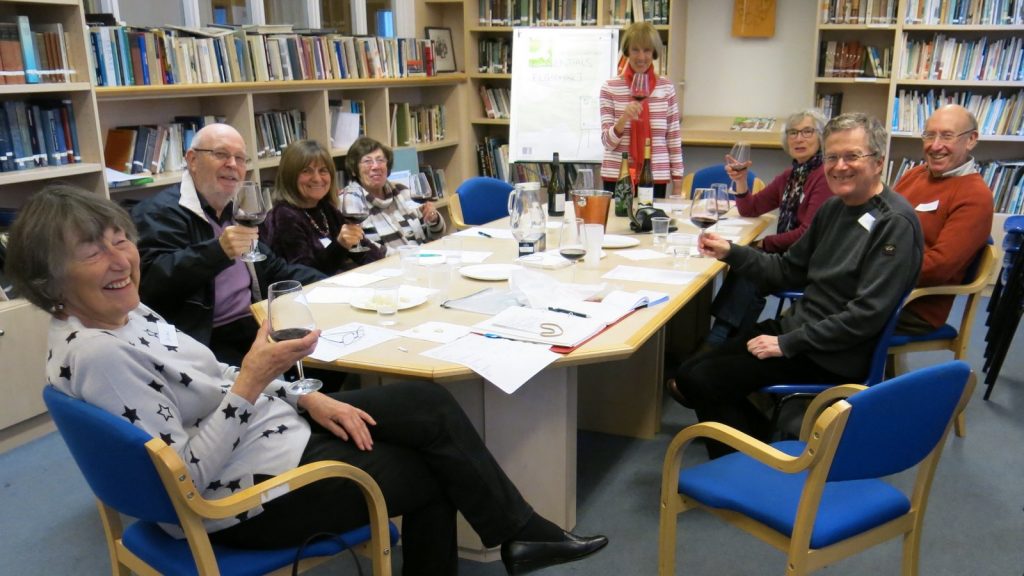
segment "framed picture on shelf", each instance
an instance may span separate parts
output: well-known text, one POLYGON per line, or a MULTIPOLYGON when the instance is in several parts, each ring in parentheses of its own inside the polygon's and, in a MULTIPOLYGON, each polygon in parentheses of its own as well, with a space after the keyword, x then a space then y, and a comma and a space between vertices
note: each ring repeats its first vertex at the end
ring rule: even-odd
POLYGON ((435 66, 435 70, 440 73, 456 71, 456 65, 451 28, 445 27, 426 27, 425 29, 427 38, 431 40, 434 46, 435 66))

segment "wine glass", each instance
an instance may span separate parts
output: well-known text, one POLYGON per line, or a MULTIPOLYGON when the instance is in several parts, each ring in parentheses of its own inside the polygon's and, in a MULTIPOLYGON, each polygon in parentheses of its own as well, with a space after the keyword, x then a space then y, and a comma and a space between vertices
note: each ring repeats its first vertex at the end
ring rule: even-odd
MULTIPOLYGON (((583 258, 587 253, 585 237, 585 224, 583 218, 565 218, 562 223, 559 239, 559 254, 574 264, 583 258)), ((573 276, 575 281, 575 270, 573 276)))
MULTIPOLYGON (((235 223, 242 226, 255 228, 262 224, 271 207, 271 202, 268 194, 263 190, 258 182, 252 181, 243 181, 239 185, 235 195, 233 207, 233 217, 235 223)), ((259 252, 258 245, 258 240, 254 239, 249 251, 241 255, 240 260, 248 262, 258 262, 266 259, 266 255, 259 252)))
POLYGON ((711 188, 715 191, 717 202, 717 209, 720 220, 726 219, 726 215, 731 208, 732 200, 732 195, 729 190, 729 185, 722 183, 711 184, 711 188))
MULTIPOLYGON (((268 310, 270 337, 275 342, 303 338, 317 327, 300 282, 293 280, 286 280, 272 283, 268 289, 268 310)), ((286 385, 286 392, 293 395, 304 395, 319 390, 323 383, 317 379, 304 377, 302 360, 296 363, 299 379, 286 385)))
POLYGON ((630 93, 632 98, 636 101, 641 102, 649 96, 651 92, 651 88, 647 73, 635 73, 630 88, 630 93))
POLYGON ((695 190, 694 197, 690 207, 690 220, 692 224, 700 229, 700 233, 698 237, 698 244, 700 242, 705 230, 717 223, 719 216, 717 192, 711 188, 699 188, 695 190))
POLYGON ((727 165, 730 169, 739 172, 745 171, 750 165, 750 145, 746 142, 741 141, 735 143, 730 152, 726 157, 727 165))
MULTIPOLYGON (((370 209, 370 205, 365 195, 357 191, 349 190, 345 190, 341 195, 340 199, 341 207, 341 213, 345 218, 353 223, 360 224, 369 217, 370 209)), ((359 253, 369 251, 368 247, 361 243, 353 248, 348 249, 348 252, 355 253, 359 253)))
POLYGON ((431 199, 433 195, 426 173, 419 173, 412 176, 410 180, 410 194, 413 200, 419 203, 423 203, 431 199))

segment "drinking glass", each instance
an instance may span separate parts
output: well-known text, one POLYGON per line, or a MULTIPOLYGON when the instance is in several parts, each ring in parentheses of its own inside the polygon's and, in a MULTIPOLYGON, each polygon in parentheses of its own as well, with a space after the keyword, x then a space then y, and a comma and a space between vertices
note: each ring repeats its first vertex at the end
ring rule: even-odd
POLYGON ((706 229, 716 224, 719 216, 717 193, 713 188, 699 188, 695 190, 695 195, 690 207, 690 222, 701 230, 698 236, 698 244, 706 229))
MULTIPOLYGON (((317 327, 300 282, 293 280, 286 280, 272 283, 268 289, 268 314, 271 339, 277 342, 303 338, 317 327)), ((305 378, 301 359, 296 364, 299 379, 286 385, 286 392, 293 395, 304 395, 318 390, 323 386, 319 379, 305 378)))
MULTIPOLYGON (((259 183, 254 181, 244 181, 240 183, 234 199, 233 210, 234 223, 242 226, 255 228, 262 224, 271 207, 270 197, 261 188, 259 183)), ((252 262, 258 262, 266 259, 266 255, 258 251, 258 240, 253 240, 250 250, 240 256, 241 261, 252 262)))
POLYGON ((410 194, 413 200, 419 203, 423 203, 429 200, 434 196, 430 186, 428 176, 424 173, 419 173, 412 176, 410 180, 410 194))
POLYGON ((711 188, 715 191, 717 202, 717 209, 719 217, 719 220, 726 219, 726 215, 732 207, 732 195, 729 190, 729 185, 722 183, 716 183, 711 185, 711 188))
POLYGON ((577 169, 577 174, 576 176, 574 190, 590 190, 594 189, 593 170, 589 168, 577 169))
POLYGON ((397 322, 396 317, 398 309, 399 297, 399 286, 384 286, 375 289, 373 295, 373 303, 376 309, 378 316, 378 323, 383 326, 394 326, 397 322))
POLYGON ((735 171, 740 172, 745 171, 750 165, 750 145, 746 142, 741 141, 735 143, 730 152, 726 157, 726 161, 729 168, 735 171))
POLYGON ((651 88, 647 73, 635 73, 630 88, 630 94, 635 101, 641 102, 649 96, 651 92, 651 88))
MULTIPOLYGON (((586 238, 585 224, 583 218, 565 218, 562 223, 559 239, 559 254, 574 264, 581 260, 587 253, 585 238, 586 238)), ((575 266, 572 274, 574 282, 575 280, 575 266)))
MULTIPOLYGON (((370 210, 370 203, 363 193, 347 190, 342 193, 340 198, 341 208, 341 212, 344 218, 353 223, 361 225, 369 216, 370 210)), ((368 247, 361 243, 347 251, 354 253, 359 253, 369 251, 368 247)))
POLYGON ((667 239, 669 232, 670 217, 661 216, 651 217, 652 226, 653 248, 656 250, 664 250, 667 243, 667 239))

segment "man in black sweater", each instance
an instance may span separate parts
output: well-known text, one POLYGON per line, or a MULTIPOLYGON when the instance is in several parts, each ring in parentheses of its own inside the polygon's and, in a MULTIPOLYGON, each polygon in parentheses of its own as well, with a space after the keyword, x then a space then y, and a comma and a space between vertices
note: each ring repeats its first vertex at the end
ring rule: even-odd
MULTIPOLYGON (((887 319, 916 281, 922 259, 923 237, 917 216, 907 202, 881 182, 887 133, 878 120, 862 114, 845 114, 830 121, 824 130, 824 162, 828 184, 835 195, 821 207, 804 236, 783 254, 770 254, 729 243, 716 234, 706 233, 698 248, 705 254, 728 263, 733 272, 756 281, 764 290, 799 289, 805 293, 789 314, 777 320, 767 320, 732 338, 719 348, 699 355, 681 364, 668 391, 678 401, 696 410, 699 420, 723 422, 765 441, 771 434, 768 420, 746 397, 766 385, 781 383, 839 383, 863 381, 868 373, 872 350, 887 319)), ((725 446, 714 441, 707 446, 712 458, 729 452, 725 446)))

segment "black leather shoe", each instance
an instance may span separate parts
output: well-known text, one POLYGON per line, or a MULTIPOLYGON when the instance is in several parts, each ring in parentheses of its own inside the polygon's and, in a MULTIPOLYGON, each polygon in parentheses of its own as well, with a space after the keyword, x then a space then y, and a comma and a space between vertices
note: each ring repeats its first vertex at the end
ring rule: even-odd
POLYGON ((555 564, 573 561, 594 553, 607 545, 608 539, 604 536, 598 536, 584 537, 563 531, 563 540, 556 542, 507 541, 502 544, 500 553, 503 564, 510 575, 520 574, 555 564))
POLYGON ((666 381, 666 390, 675 401, 687 408, 694 408, 690 404, 678 389, 677 384, 675 379, 670 379, 666 381))

